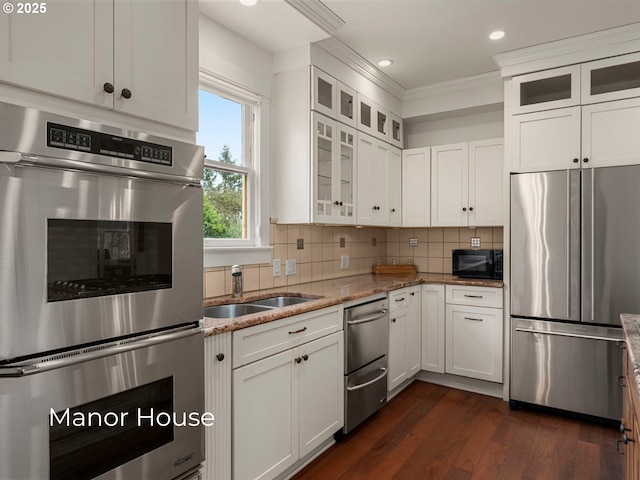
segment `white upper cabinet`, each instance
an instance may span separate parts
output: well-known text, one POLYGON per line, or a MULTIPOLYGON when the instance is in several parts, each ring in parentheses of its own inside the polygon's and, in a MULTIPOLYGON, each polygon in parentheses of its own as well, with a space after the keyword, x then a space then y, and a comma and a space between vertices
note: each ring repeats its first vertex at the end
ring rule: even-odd
POLYGON ((57 2, 48 6, 46 13, 38 15, 0 15, 0 80, 58 96, 191 130, 197 130, 197 92, 198 86, 197 47, 198 37, 197 2, 190 0, 154 3, 125 0, 89 0, 81 2, 57 2))
POLYGON ((358 94, 357 99, 357 129, 362 132, 370 135, 375 136, 377 127, 376 122, 377 120, 375 114, 374 102, 362 95, 358 94))
POLYGON ((390 143, 401 148, 403 147, 403 124, 401 118, 393 114, 389 114, 390 123, 389 138, 390 143))
POLYGON ((312 94, 311 101, 313 110, 335 119, 336 115, 337 82, 334 78, 315 67, 311 67, 312 77, 312 94))
POLYGON ((512 114, 519 114, 572 106, 580 104, 580 65, 565 67, 514 77, 513 81, 512 114))
POLYGON ((503 139, 492 139, 480 141, 431 147, 431 226, 498 226, 504 223, 502 212, 503 172, 503 139))
POLYGON ((337 105, 336 118, 338 121, 355 128, 357 119, 356 116, 356 91, 349 87, 338 81, 337 84, 337 99, 336 101, 337 105))
POLYGON ((425 227, 430 226, 431 192, 431 150, 429 147, 421 148, 407 149, 402 151, 402 226, 408 227, 412 226, 419 227, 425 227))
POLYGON ((608 58, 583 64, 581 70, 582 85, 581 90, 581 104, 588 104, 640 96, 640 53, 625 55, 608 58))

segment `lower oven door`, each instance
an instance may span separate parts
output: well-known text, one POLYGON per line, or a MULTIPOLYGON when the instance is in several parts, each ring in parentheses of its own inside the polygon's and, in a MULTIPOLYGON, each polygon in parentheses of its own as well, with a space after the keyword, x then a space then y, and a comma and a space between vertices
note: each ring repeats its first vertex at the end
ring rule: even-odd
POLYGON ((20 357, 197 321, 202 318, 202 275, 193 274, 202 269, 202 189, 198 186, 44 167, 3 165, 0 171, 0 360, 20 357))
POLYGON ((345 424, 343 432, 348 433, 382 407, 387 400, 387 357, 383 356, 370 364, 345 377, 345 386, 346 390, 345 399, 345 424))
POLYGON ((211 414, 204 414, 203 335, 198 329, 193 328, 94 351, 73 352, 38 364, 37 373, 29 374, 34 368, 24 367, 25 377, 0 377, 0 479, 148 479, 159 480, 176 478, 195 468, 204 460, 204 429, 201 422, 211 423, 211 414))

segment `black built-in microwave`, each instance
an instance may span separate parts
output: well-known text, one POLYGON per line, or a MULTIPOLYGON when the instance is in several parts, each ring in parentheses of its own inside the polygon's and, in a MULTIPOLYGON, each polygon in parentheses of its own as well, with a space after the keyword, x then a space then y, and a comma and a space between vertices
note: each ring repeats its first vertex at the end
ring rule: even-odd
POLYGON ((499 280, 503 280, 503 250, 477 249, 479 250, 465 250, 459 249, 452 252, 452 274, 459 277, 468 278, 494 279, 499 280))

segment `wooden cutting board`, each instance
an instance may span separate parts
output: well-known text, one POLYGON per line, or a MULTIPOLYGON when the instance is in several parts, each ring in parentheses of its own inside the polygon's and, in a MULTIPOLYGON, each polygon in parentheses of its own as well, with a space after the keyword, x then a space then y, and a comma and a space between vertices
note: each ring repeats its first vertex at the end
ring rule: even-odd
POLYGON ((394 274, 398 275, 405 274, 413 274, 417 273, 417 269, 416 265, 373 265, 372 270, 373 274, 394 274))

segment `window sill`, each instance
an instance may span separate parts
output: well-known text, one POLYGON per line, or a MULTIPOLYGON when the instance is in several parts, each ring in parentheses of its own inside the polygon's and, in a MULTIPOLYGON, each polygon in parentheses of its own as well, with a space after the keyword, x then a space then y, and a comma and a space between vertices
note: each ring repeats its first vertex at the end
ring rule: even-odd
POLYGON ((228 247, 204 247, 204 268, 213 267, 229 266, 235 264, 243 265, 256 264, 271 263, 272 253, 272 246, 265 247, 253 246, 230 246, 228 247))

